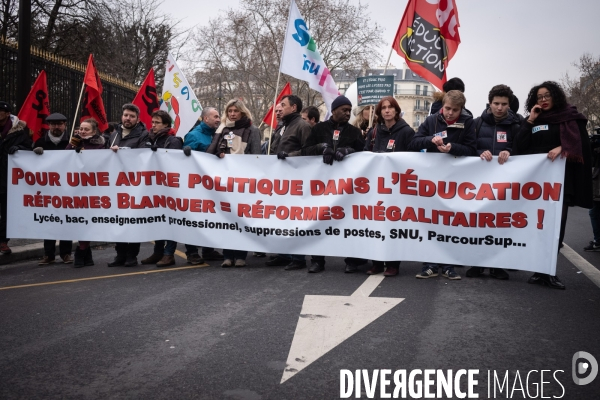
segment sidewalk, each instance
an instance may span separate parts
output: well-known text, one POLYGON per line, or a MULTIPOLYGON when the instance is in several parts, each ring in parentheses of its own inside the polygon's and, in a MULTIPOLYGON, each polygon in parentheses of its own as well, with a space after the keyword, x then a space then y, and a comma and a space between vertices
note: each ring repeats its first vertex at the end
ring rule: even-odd
MULTIPOLYGON (((4 265, 30 259, 41 259, 44 255, 43 239, 11 239, 8 244, 12 251, 12 253, 8 255, 4 254, 0 254, 0 265, 4 265)), ((110 243, 104 242, 91 242, 91 246, 107 245, 110 243)), ((73 249, 79 243, 75 240, 73 243, 73 249)), ((58 240, 56 246, 58 252, 58 240)))

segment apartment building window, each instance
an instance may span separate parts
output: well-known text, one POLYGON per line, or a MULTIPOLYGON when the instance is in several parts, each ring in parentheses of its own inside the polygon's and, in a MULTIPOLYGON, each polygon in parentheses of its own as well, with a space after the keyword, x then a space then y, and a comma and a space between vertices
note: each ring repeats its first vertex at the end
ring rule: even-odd
POLYGON ((420 95, 420 85, 416 85, 416 95, 420 95))
POLYGON ((420 99, 417 99, 416 102, 416 109, 419 110, 421 106, 421 104, 420 99))
POLYGON ((423 88, 423 95, 426 96, 427 96, 428 88, 429 87, 425 86, 423 88))

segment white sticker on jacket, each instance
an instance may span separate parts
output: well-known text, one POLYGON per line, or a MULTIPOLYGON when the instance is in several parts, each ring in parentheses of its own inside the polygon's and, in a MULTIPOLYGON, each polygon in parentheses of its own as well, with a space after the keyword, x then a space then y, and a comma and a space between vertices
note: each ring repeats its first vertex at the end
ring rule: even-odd
POLYGON ((507 142, 507 133, 505 132, 498 131, 497 134, 497 142, 507 142))
POLYGON ((387 148, 389 150, 393 150, 394 148, 395 140, 391 139, 388 141, 387 148))
POLYGON ((549 129, 548 125, 540 125, 532 128, 532 133, 536 133, 543 130, 549 130, 549 129))
POLYGON ((338 130, 334 130, 333 135, 333 140, 339 140, 340 131, 338 130))
POLYGON ((439 132, 434 134, 434 136, 443 138, 447 138, 447 131, 445 130, 441 132, 439 132))

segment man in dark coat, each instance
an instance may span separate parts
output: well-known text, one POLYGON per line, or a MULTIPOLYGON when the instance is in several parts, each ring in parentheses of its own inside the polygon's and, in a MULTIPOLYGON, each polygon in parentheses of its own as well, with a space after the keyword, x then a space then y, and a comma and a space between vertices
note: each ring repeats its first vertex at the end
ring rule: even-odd
MULTIPOLYGON (((360 129, 348 123, 352 109, 352 104, 349 99, 344 96, 339 96, 331 103, 332 115, 330 119, 319 123, 314 126, 302 150, 302 155, 323 155, 323 162, 332 166, 334 160, 341 161, 348 155, 353 153, 362 151, 364 147, 364 143, 360 129)), ((308 272, 313 273, 323 272, 325 261, 325 256, 312 255, 311 260, 311 265, 308 272)), ((344 272, 351 273, 357 271, 359 265, 365 264, 367 260, 349 257, 345 259, 346 266, 344 272)))
MULTIPOLYGON (((302 109, 302 101, 298 96, 292 95, 284 96, 280 104, 281 108, 281 124, 276 131, 272 133, 271 144, 271 154, 277 154, 277 159, 284 160, 289 156, 297 156, 301 155, 303 145, 311 132, 310 125, 301 118, 300 112, 302 109)), ((279 254, 274 258, 266 262, 266 266, 285 266, 284 270, 294 270, 306 267, 305 255, 279 254)))
POLYGON ((8 245, 9 238, 7 238, 6 226, 7 214, 7 185, 8 155, 13 154, 19 150, 31 150, 32 141, 25 122, 20 120, 15 115, 11 115, 12 107, 6 102, 0 101, 0 252, 4 254, 9 254, 12 252, 8 245))
MULTIPOLYGON (((110 141, 108 145, 112 150, 116 152, 121 148, 144 148, 148 140, 148 132, 143 123, 139 121, 140 110, 135 104, 126 104, 122 106, 123 113, 122 116, 122 124, 117 125, 114 132, 110 135, 110 141)), ((140 243, 116 243, 115 247, 117 254, 113 262, 107 264, 110 267, 123 266, 130 267, 138 265, 137 258, 140 248, 140 243)))
MULTIPOLYGON (((489 106, 483 113, 483 114, 474 121, 477 145, 477 154, 483 160, 492 161, 494 156, 497 156, 499 164, 504 164, 508 159, 512 153, 513 141, 520 128, 520 118, 510 110, 510 105, 513 94, 512 90, 507 85, 496 85, 490 91, 488 96, 489 106)), ((509 279, 509 275, 503 268, 490 268, 490 276, 497 279, 504 280, 509 279)), ((485 268, 476 266, 470 268, 466 273, 466 277, 478 277, 483 275, 485 268)))
MULTIPOLYGON (((454 156, 476 156, 476 140, 472 115, 464 110, 466 99, 463 93, 457 90, 451 90, 444 95, 441 110, 436 114, 428 116, 419 128, 409 145, 409 150, 416 151, 448 153, 454 156)), ((422 270, 416 277, 420 279, 425 279, 438 276, 439 266, 443 271, 441 275, 451 280, 458 280, 462 279, 455 271, 454 265, 448 264, 424 263, 422 270)))
MULTIPOLYGON (((69 135, 67 131, 67 118, 62 114, 58 113, 54 113, 46 117, 46 121, 49 125, 49 130, 33 144, 35 154, 42 155, 44 151, 65 150, 69 143, 69 135)), ((44 240, 44 256, 38 265, 46 265, 55 262, 56 246, 56 240, 44 240)), ((74 262, 71 254, 72 248, 72 241, 68 240, 60 240, 59 247, 59 253, 61 258, 65 264, 74 262)))

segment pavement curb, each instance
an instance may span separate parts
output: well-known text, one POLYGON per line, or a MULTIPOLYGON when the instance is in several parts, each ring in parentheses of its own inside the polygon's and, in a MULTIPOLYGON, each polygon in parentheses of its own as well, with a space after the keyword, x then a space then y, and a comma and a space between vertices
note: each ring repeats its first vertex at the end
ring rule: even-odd
MULTIPOLYGON (((11 247, 12 253, 10 254, 4 254, 0 255, 0 265, 5 265, 21 261, 44 257, 44 242, 39 242, 20 246, 11 247)), ((109 242, 91 242, 90 246, 93 247, 103 245, 114 244, 109 242)), ((73 250, 78 245, 79 241, 73 241, 73 250)), ((59 246, 57 245, 55 250, 59 251, 59 246)), ((58 253, 55 255, 59 256, 58 253)))

